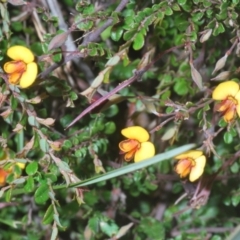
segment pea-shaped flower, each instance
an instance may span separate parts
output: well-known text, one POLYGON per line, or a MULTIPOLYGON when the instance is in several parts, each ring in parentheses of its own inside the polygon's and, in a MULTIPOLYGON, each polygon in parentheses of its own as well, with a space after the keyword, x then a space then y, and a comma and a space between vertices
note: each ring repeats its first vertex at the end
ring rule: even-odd
POLYGON ((216 105, 215 109, 220 112, 222 112, 224 120, 227 122, 231 122, 234 118, 237 111, 238 116, 240 116, 240 91, 239 84, 233 81, 225 81, 227 82, 220 83, 214 90, 212 95, 212 99, 222 101, 216 105))
POLYGON ((196 150, 192 150, 179 155, 174 158, 178 161, 175 167, 175 171, 179 174, 181 178, 185 178, 185 177, 189 176, 189 180, 192 182, 196 181, 203 173, 206 162, 206 157, 204 156, 202 151, 196 150))
POLYGON ((119 143, 119 147, 122 153, 124 153, 124 157, 125 161, 129 161, 133 159, 134 159, 134 162, 138 162, 154 156, 155 154, 155 149, 154 144, 147 140, 149 140, 149 133, 143 128, 139 126, 134 126, 123 129, 122 132, 121 130, 122 135, 129 139, 122 141, 119 143))
POLYGON ((4 70, 8 75, 8 80, 10 84, 16 85, 20 85, 21 88, 26 88, 32 85, 36 79, 38 71, 37 65, 34 61, 34 56, 32 52, 28 48, 21 46, 11 46, 7 51, 7 56, 14 60, 13 61, 7 62, 4 65, 4 70))
MULTIPOLYGON (((8 169, 0 168, 0 186, 4 186, 6 183, 6 179, 10 173, 11 174, 13 171, 13 166, 9 167, 8 169)), ((5 160, 7 160, 11 158, 9 154, 9 150, 7 149, 0 149, 0 161, 5 160)), ((25 168, 25 164, 23 163, 17 162, 16 164, 20 169, 24 169, 25 168)), ((19 175, 14 175, 15 178, 19 177, 19 175)))

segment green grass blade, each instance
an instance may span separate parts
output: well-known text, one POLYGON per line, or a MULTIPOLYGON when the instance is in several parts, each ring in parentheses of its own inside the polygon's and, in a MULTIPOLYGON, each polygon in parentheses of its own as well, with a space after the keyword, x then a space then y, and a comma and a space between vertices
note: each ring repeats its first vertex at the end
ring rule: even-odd
POLYGON ((226 240, 239 240, 240 238, 240 225, 238 225, 231 233, 226 240))
MULTIPOLYGON (((156 155, 153 157, 137 163, 133 163, 111 171, 101 175, 93 177, 93 178, 82 181, 78 183, 71 184, 69 187, 81 187, 86 186, 111 179, 131 172, 141 169, 160 162, 174 157, 191 149, 195 147, 197 145, 193 144, 189 144, 178 148, 176 148, 167 152, 156 155)), ((57 185, 56 188, 57 190, 57 185)))

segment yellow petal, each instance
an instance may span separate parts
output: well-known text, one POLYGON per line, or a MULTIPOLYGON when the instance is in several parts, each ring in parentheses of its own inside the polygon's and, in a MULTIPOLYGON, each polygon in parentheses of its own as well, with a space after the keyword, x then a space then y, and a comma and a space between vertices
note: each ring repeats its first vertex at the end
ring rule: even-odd
POLYGON ((214 90, 212 94, 212 98, 215 100, 223 100, 229 96, 233 96, 233 97, 238 93, 239 89, 239 84, 233 81, 225 81, 227 82, 220 83, 214 90))
POLYGON ((16 72, 24 72, 26 69, 26 64, 22 61, 10 61, 12 62, 8 62, 4 64, 4 71, 9 74, 16 72))
POLYGON ((136 151, 134 159, 134 162, 138 162, 154 156, 155 154, 155 149, 154 145, 150 142, 143 142, 142 144, 141 142, 141 146, 140 149, 136 151))
POLYGON ((136 150, 140 144, 139 142, 133 139, 129 139, 122 141, 119 143, 119 147, 121 151, 126 152, 128 152, 134 149, 136 150))
POLYGON ((236 110, 239 117, 240 117, 240 105, 239 103, 236 107, 236 110))
POLYGON ((203 154, 203 152, 198 150, 191 150, 193 151, 188 151, 175 157, 175 159, 179 160, 181 159, 190 158, 195 159, 199 157, 203 154))
POLYGON ((26 88, 32 85, 36 79, 38 71, 37 64, 34 62, 30 62, 32 63, 27 64, 27 68, 25 72, 22 75, 20 81, 20 87, 22 88, 26 88))
POLYGON ((21 60, 25 62, 25 63, 29 63, 34 61, 34 56, 31 50, 23 46, 20 46, 16 45, 11 47, 7 50, 7 54, 11 59, 16 60, 21 60))
POLYGON ((192 182, 196 181, 203 173, 206 162, 206 157, 203 155, 201 156, 196 159, 195 160, 196 165, 193 167, 191 171, 189 176, 189 180, 192 182))
POLYGON ((127 138, 131 139, 135 139, 139 141, 140 142, 145 142, 149 139, 149 135, 147 131, 143 128, 139 126, 133 126, 126 128, 121 131, 122 135, 126 137, 127 138))
POLYGON ((237 99, 238 104, 240 104, 240 91, 238 91, 234 97, 236 101, 237 99))
POLYGON ((16 165, 17 165, 22 169, 26 168, 25 167, 25 164, 23 163, 18 162, 16 165))

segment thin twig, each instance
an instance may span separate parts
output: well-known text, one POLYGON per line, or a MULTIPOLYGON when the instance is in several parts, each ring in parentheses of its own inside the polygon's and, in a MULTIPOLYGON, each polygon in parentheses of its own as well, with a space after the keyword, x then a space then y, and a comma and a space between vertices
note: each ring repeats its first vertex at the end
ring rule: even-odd
MULTIPOLYGON (((74 51, 74 52, 65 57, 65 59, 59 63, 56 63, 49 67, 43 72, 41 72, 38 76, 38 78, 43 79, 51 73, 52 71, 68 62, 73 60, 73 61, 78 58, 83 58, 84 56, 84 54, 78 51, 74 51)), ((98 39, 100 35, 105 29, 113 24, 113 20, 112 19, 108 19, 104 25, 99 28, 94 32, 87 37, 80 46, 87 46, 88 43, 93 42, 94 42, 98 39)), ((125 7, 128 2, 128 0, 122 0, 116 9, 115 12, 120 12, 125 7)))

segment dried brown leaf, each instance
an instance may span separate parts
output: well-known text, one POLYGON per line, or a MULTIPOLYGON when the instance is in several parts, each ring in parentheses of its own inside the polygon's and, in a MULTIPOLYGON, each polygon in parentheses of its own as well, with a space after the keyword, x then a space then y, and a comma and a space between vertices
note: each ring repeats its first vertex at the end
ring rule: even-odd
POLYGON ((55 49, 62 46, 66 41, 68 37, 69 33, 70 32, 63 32, 59 34, 54 37, 53 37, 48 46, 48 51, 55 49))
POLYGON ((115 235, 116 239, 118 239, 125 235, 129 229, 133 226, 133 223, 130 223, 120 228, 116 236, 115 235))
POLYGON ((210 80, 218 81, 221 81, 229 79, 229 78, 231 75, 231 71, 224 71, 220 73, 215 77, 210 80))
POLYGON ((23 125, 22 126, 19 122, 14 129, 11 131, 15 132, 19 132, 24 128, 23 125))
POLYGON ((0 116, 4 117, 2 118, 6 118, 12 113, 12 109, 10 108, 9 108, 8 109, 0 114, 0 116))
POLYGON ((166 130, 166 131, 162 137, 161 140, 164 141, 171 140, 169 139, 173 138, 177 130, 178 129, 174 126, 170 128, 166 130))
POLYGON ((48 141, 49 144, 51 148, 55 151, 60 151, 62 146, 62 142, 58 141, 48 141))
POLYGON ((215 66, 215 68, 213 72, 212 71, 212 76, 214 74, 225 66, 226 61, 228 57, 228 56, 226 53, 223 57, 218 60, 215 66))
POLYGON ((44 119, 36 117, 36 119, 39 123, 44 125, 48 127, 53 125, 55 121, 56 120, 52 118, 48 118, 44 119))
POLYGON ((37 103, 43 102, 41 101, 49 96, 46 94, 42 94, 40 95, 39 95, 31 99, 26 100, 26 102, 34 104, 39 104, 37 103))
POLYGON ((201 91, 203 88, 202 80, 202 76, 200 74, 195 68, 196 67, 194 67, 192 62, 190 62, 191 71, 191 75, 193 80, 201 91))
POLYGON ((6 94, 5 96, 1 91, 0 94, 0 107, 1 107, 7 98, 6 94))
POLYGON ((201 44, 202 43, 208 40, 210 37, 212 33, 212 29, 207 29, 209 30, 204 31, 200 39, 201 44))

